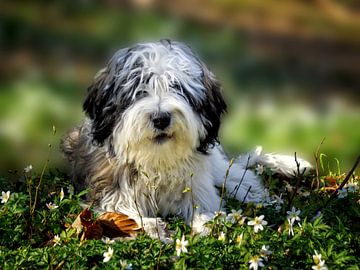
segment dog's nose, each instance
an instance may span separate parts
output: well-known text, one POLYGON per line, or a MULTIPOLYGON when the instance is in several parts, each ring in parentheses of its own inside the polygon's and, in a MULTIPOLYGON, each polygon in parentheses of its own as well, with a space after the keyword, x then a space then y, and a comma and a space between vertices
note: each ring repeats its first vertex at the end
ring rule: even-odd
POLYGON ((154 114, 151 118, 154 127, 159 130, 163 130, 167 128, 170 124, 171 120, 171 114, 166 112, 162 112, 154 114))

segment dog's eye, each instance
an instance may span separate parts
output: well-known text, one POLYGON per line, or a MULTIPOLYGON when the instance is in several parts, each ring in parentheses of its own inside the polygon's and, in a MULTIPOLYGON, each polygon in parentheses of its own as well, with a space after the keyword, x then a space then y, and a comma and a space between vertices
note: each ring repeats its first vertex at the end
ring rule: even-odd
POLYGON ((148 96, 148 92, 143 90, 139 91, 138 91, 135 96, 136 99, 140 99, 145 97, 148 96))

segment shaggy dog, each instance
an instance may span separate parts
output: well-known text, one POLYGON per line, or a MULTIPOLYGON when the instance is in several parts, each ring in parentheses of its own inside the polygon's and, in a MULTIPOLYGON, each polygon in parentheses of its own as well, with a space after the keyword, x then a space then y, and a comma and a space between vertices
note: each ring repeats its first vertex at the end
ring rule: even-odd
MULTIPOLYGON (((90 87, 83 105, 86 116, 81 125, 72 130, 62 142, 62 148, 71 165, 72 176, 77 188, 91 188, 87 199, 96 205, 98 211, 111 211, 124 213, 134 219, 152 237, 165 237, 164 224, 159 217, 165 217, 170 214, 179 216, 192 226, 193 232, 206 233, 205 223, 214 217, 220 206, 220 196, 217 188, 225 183, 227 192, 241 201, 259 201, 264 192, 264 187, 260 178, 248 168, 260 164, 269 168, 275 172, 287 175, 293 174, 297 167, 294 157, 261 153, 260 146, 248 154, 238 157, 231 165, 218 142, 218 132, 222 115, 227 109, 223 98, 220 85, 213 74, 189 47, 179 42, 163 40, 159 42, 140 44, 117 51, 105 68, 99 71, 90 87)), ((308 162, 299 159, 301 171, 311 167, 308 162)))

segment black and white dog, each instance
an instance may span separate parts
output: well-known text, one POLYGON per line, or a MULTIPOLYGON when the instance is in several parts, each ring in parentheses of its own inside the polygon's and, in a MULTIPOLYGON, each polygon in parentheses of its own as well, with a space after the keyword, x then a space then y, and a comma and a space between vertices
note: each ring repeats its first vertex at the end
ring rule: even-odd
MULTIPOLYGON (((223 185, 227 172, 226 191, 236 193, 237 200, 259 201, 265 190, 260 177, 247 168, 258 164, 263 165, 278 173, 289 175, 293 174, 297 167, 294 157, 261 153, 261 147, 236 159, 230 168, 228 159, 217 140, 222 115, 226 110, 220 85, 213 74, 189 47, 179 42, 164 40, 159 42, 140 44, 117 51, 105 68, 99 71, 88 90, 88 94, 83 105, 86 117, 82 123, 68 134, 62 143, 63 150, 70 162, 74 180, 78 188, 91 188, 87 198, 94 203, 99 211, 112 211, 124 213, 137 221, 150 236, 164 237, 163 223, 160 218, 172 214, 182 217, 192 228, 194 232, 204 232, 204 224, 214 217, 215 211, 219 210, 220 196, 217 188, 223 185)), ((299 159, 301 170, 311 168, 310 163, 299 159)))

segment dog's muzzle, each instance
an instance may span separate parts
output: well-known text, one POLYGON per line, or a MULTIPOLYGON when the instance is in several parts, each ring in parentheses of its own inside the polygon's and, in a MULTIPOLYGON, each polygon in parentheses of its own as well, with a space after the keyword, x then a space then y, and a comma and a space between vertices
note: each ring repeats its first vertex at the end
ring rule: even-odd
POLYGON ((156 143, 161 144, 162 144, 167 141, 173 137, 173 134, 169 132, 169 129, 168 129, 171 124, 171 114, 167 112, 157 112, 150 116, 150 118, 151 122, 155 130, 156 136, 153 138, 156 143))
POLYGON ((158 112, 160 113, 156 113, 151 116, 151 120, 153 125, 156 130, 163 131, 170 125, 171 121, 171 114, 167 112, 158 112))

